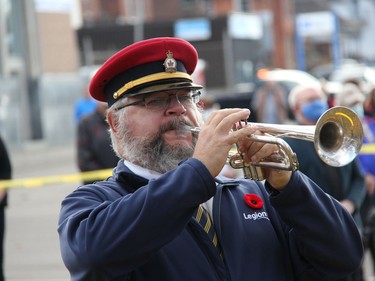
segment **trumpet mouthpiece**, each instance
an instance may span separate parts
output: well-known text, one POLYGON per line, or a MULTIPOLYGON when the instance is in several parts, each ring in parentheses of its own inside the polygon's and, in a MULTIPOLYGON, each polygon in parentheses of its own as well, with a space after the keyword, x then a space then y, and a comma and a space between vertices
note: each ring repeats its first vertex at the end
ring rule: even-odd
POLYGON ((193 133, 199 134, 198 133, 200 132, 200 128, 198 127, 194 127, 189 130, 193 133))

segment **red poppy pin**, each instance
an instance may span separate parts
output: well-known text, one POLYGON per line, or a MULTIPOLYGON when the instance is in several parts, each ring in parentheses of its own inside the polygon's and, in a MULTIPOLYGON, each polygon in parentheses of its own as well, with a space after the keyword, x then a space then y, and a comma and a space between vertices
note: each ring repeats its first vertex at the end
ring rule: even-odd
POLYGON ((259 209, 263 207, 264 203, 260 197, 258 195, 254 194, 245 194, 244 197, 245 203, 252 208, 257 209, 259 209))

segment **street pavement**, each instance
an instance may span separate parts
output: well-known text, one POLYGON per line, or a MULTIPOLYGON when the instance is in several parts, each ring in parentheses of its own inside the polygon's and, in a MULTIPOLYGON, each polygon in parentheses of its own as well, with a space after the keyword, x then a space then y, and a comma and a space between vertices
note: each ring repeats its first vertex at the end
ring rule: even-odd
MULTIPOLYGON (((57 231, 57 220, 61 202, 64 197, 78 186, 79 182, 59 183, 29 188, 18 187, 9 189, 9 203, 6 213, 7 219, 5 245, 5 273, 7 281, 69 281, 69 274, 65 268, 61 259, 60 254, 57 231)), ((78 172, 75 161, 75 149, 73 144, 69 145, 52 147, 45 144, 36 142, 28 144, 24 149, 10 151, 13 170, 13 178, 18 179, 71 174, 78 172)), ((366 281, 375 281, 372 270, 369 256, 367 252, 364 264, 366 281)))
MULTIPOLYGON (((69 280, 69 274, 61 260, 56 226, 61 201, 66 195, 77 187, 78 183, 66 183, 64 184, 54 184, 29 188, 10 188, 9 193, 9 203, 6 212, 5 265, 5 273, 7 281, 61 281, 69 280)), ((77 172, 75 161, 75 152, 73 144, 62 147, 49 147, 42 143, 29 144, 25 149, 10 152, 13 169, 13 177, 19 179, 69 174, 77 172)))

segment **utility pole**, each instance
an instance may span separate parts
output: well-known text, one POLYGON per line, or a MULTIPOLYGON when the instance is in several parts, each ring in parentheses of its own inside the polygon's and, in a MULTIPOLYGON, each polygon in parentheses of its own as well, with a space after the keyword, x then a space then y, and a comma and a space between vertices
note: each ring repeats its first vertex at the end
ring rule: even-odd
POLYGON ((39 38, 34 1, 24 0, 11 0, 12 8, 12 12, 11 17, 15 43, 14 46, 14 53, 13 55, 23 62, 24 81, 26 92, 26 96, 25 98, 29 107, 29 115, 25 118, 29 123, 28 125, 31 129, 30 135, 31 139, 41 139, 42 137, 41 117, 39 95, 39 80, 41 72, 41 66, 39 38))
POLYGON ((271 3, 271 8, 273 16, 273 30, 274 46, 274 50, 273 63, 275 67, 281 68, 285 68, 285 42, 286 38, 285 33, 285 7, 287 0, 273 0, 269 2, 271 3))
POLYGON ((124 0, 125 13, 125 17, 133 24, 133 42, 137 42, 143 40, 144 38, 144 29, 145 7, 145 0, 124 0))
POLYGON ((7 76, 7 59, 9 54, 8 53, 8 40, 7 31, 6 10, 6 5, 10 5, 5 2, 3 2, 0 6, 0 39, 1 37, 0 44, 0 77, 3 76, 3 77, 7 76))
POLYGON ((136 42, 140 41, 144 39, 144 21, 145 5, 144 0, 136 0, 135 3, 136 15, 136 19, 134 27, 134 42, 136 42))

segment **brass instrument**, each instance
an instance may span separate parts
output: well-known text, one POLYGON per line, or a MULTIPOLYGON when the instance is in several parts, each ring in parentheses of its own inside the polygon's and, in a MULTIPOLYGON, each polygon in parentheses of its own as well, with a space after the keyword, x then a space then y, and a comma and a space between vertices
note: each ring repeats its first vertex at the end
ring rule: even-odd
MULTIPOLYGON (((290 170, 294 171, 298 169, 298 160, 296 155, 290 147, 288 143, 281 138, 286 137, 310 141, 314 143, 315 150, 322 161, 331 166, 338 167, 343 166, 354 160, 361 148, 363 141, 363 130, 360 118, 350 109, 346 107, 338 106, 329 109, 323 113, 315 125, 279 125, 260 123, 251 123, 266 135, 253 135, 249 136, 249 140, 257 142, 276 144, 279 148, 278 152, 257 163, 245 163, 242 158, 239 152, 228 155, 228 161, 232 168, 238 169, 242 168, 244 173, 245 178, 257 180, 265 180, 261 168, 269 168, 283 170, 290 170)), ((191 130, 197 131, 197 127, 191 130)), ((241 128, 241 122, 238 127, 241 128)), ((237 129, 235 125, 233 130, 237 129)))

